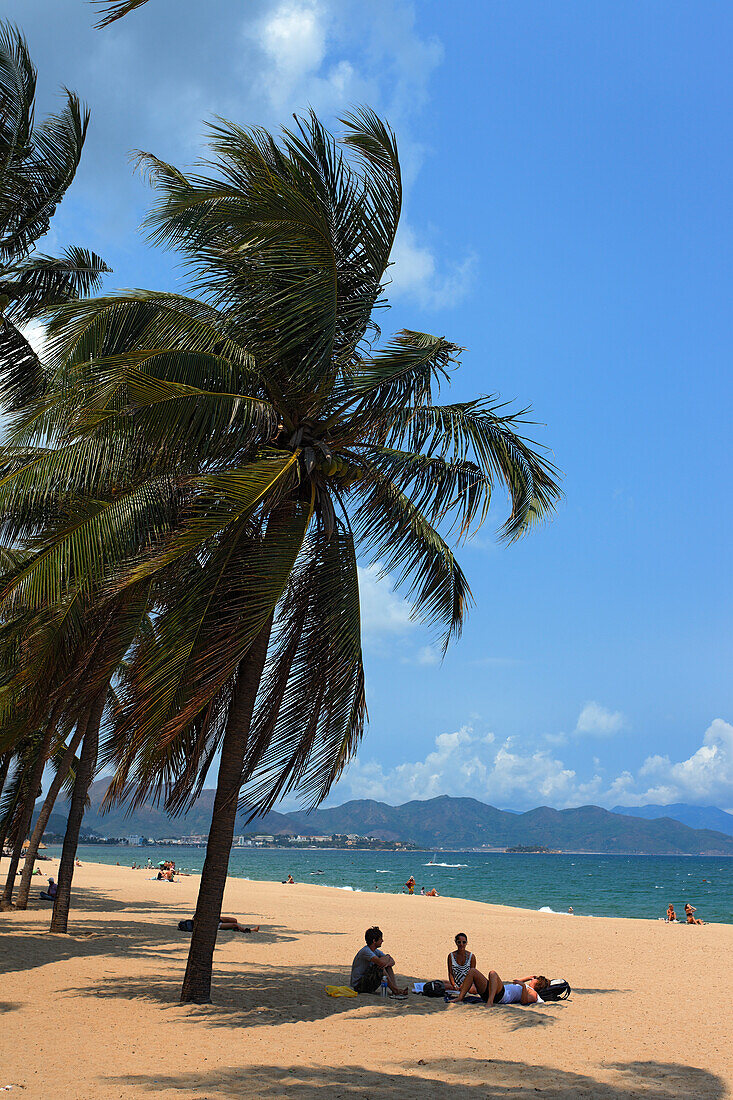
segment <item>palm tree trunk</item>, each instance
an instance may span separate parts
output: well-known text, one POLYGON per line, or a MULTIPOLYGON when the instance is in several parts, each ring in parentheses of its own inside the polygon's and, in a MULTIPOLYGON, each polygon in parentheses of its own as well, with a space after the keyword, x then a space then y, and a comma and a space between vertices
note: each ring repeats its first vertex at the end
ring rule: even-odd
POLYGON ((46 730, 30 773, 26 797, 26 803, 22 811, 15 844, 9 868, 4 891, 0 904, 4 908, 8 908, 12 902, 12 895, 23 843, 29 830, 35 804, 41 785, 44 768, 48 758, 50 747, 56 724, 57 711, 55 707, 47 724, 46 730))
POLYGON ((107 695, 106 688, 95 701, 90 711, 72 795, 60 863, 57 890, 50 927, 51 932, 67 933, 74 865, 80 829, 84 814, 88 791, 96 770, 99 741, 99 731, 107 695))
POLYGON ((2 794, 9 769, 12 756, 12 752, 8 751, 0 757, 0 798, 2 794))
MULTIPOLYGON (((9 750, 0 760, 0 798, 3 792, 13 754, 9 750)), ((3 817, 0 821, 0 858, 2 855, 5 841, 7 817, 3 817)))
POLYGON ((65 751, 57 771, 45 799, 31 837, 29 847, 26 852, 25 860, 16 901, 16 909, 25 910, 27 906, 35 860, 41 840, 60 790, 71 768, 77 748, 85 732, 89 715, 87 713, 78 724, 75 732, 65 751))
POLYGON ((213 955, 221 911, 235 824, 244 758, 253 711, 265 663, 272 625, 272 615, 239 666, 236 688, 230 705, 224 737, 211 825, 198 897, 191 943, 181 994, 181 1002, 210 1003, 213 955))

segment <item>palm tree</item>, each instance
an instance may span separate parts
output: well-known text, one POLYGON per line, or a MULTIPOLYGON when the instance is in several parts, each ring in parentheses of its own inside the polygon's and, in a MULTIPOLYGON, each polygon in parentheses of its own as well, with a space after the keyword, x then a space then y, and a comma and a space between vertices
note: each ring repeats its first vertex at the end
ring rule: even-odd
POLYGON ((44 402, 31 407, 19 432, 56 429, 58 446, 0 480, 0 516, 41 494, 40 484, 62 486, 79 500, 77 519, 22 565, 0 595, 0 607, 35 609, 65 601, 76 584, 100 600, 150 582, 156 609, 154 628, 133 645, 109 751, 118 768, 107 798, 140 800, 152 791, 177 813, 196 795, 218 750, 221 754, 215 803, 182 1000, 210 1000, 211 966, 238 801, 242 792, 253 817, 293 790, 312 806, 324 798, 358 745, 366 720, 356 553, 397 575, 419 619, 440 630, 444 649, 459 634, 471 596, 446 538, 465 538, 484 521, 496 482, 506 485, 512 505, 502 536, 511 542, 551 512, 559 494, 554 467, 516 429, 525 421, 490 398, 437 406, 433 398, 458 364, 461 349, 443 338, 405 330, 374 351, 379 332, 372 313, 380 304, 401 207, 401 177, 394 134, 366 109, 347 117, 341 146, 312 115, 277 140, 224 122, 212 128, 213 163, 191 178, 149 155, 140 157, 158 192, 149 223, 153 239, 182 251, 199 298, 142 291, 59 307, 51 326, 50 377, 44 402))
POLYGON ((48 307, 75 298, 99 286, 101 275, 108 270, 102 260, 92 252, 76 247, 68 248, 60 259, 33 252, 36 242, 48 231, 53 213, 72 181, 81 157, 90 115, 74 94, 66 91, 66 103, 60 112, 37 125, 34 119, 34 103, 37 74, 22 34, 14 26, 0 21, 0 365, 0 402, 11 412, 23 406, 42 387, 42 366, 20 329, 48 307))
POLYGON ((62 788, 73 774, 75 779, 75 763, 78 769, 78 762, 75 755, 86 730, 87 716, 78 723, 68 742, 61 741, 53 757, 55 774, 43 803, 29 840, 29 845, 25 852, 24 864, 15 903, 15 909, 23 910, 27 907, 35 861, 46 828, 57 798, 62 788))

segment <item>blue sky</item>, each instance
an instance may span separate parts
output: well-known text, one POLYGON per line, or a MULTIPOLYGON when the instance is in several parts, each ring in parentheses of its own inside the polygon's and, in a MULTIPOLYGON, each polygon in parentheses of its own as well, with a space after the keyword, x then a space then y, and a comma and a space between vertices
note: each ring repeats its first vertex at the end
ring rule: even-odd
POLYGON ((170 289, 180 284, 172 256, 151 250, 137 231, 150 196, 129 165, 128 150, 142 148, 184 166, 202 152, 203 120, 216 114, 273 128, 310 103, 329 121, 352 103, 367 102, 390 120, 398 135, 408 182, 404 223, 395 249, 390 312, 379 318, 385 332, 405 326, 443 334, 468 349, 452 387, 451 400, 491 391, 534 407, 536 437, 550 446, 564 474, 565 499, 551 525, 509 549, 492 537, 506 513, 498 493, 493 526, 459 553, 477 602, 463 637, 440 665, 430 641, 388 582, 365 570, 362 587, 370 724, 361 752, 329 800, 371 796, 393 802, 442 793, 470 795, 503 807, 689 801, 733 808, 733 714, 728 485, 731 406, 731 66, 733 11, 726 2, 546 2, 352 0, 211 0, 203 20, 199 0, 156 0, 106 31, 93 31, 94 11, 84 0, 5 0, 4 15, 24 28, 39 70, 39 111, 53 110, 61 83, 78 90, 93 110, 83 167, 55 220, 48 249, 75 242, 97 249, 115 270, 106 286, 170 289))

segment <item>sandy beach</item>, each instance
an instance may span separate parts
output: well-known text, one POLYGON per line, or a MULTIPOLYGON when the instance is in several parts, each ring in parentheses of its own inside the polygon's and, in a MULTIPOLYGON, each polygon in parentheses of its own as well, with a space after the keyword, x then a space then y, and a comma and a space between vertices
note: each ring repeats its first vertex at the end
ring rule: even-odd
MULTIPOLYGON (((733 956, 733 925, 669 926, 662 922, 551 915, 455 899, 357 893, 307 884, 291 886, 229 878, 224 912, 263 926, 258 936, 220 933, 215 959, 214 1005, 183 1008, 177 1001, 189 942, 176 923, 193 912, 198 882, 194 875, 174 885, 150 880, 150 872, 89 863, 76 871, 70 936, 48 935, 49 908, 37 897, 46 880, 37 878, 30 910, 0 914, 0 1086, 25 1097, 103 1098, 358 1097, 443 1097, 582 1096, 619 1100, 635 1097, 727 1097, 733 1082, 733 1015, 725 965, 733 956), (366 926, 379 923, 399 973, 412 981, 445 976, 446 956, 456 931, 465 931, 482 971, 493 967, 507 978, 532 971, 569 979, 574 991, 570 1001, 536 1008, 451 1006, 412 995, 405 1004, 376 997, 333 999, 325 994, 325 985, 345 983, 366 926)), ((55 873, 57 861, 40 863, 44 875, 55 873)))

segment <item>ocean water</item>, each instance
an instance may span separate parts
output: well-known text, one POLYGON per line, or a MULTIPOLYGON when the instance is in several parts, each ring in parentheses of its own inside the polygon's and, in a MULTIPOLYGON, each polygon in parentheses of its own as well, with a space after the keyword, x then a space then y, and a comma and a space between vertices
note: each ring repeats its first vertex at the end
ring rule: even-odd
MULTIPOLYGON (((572 905, 576 914, 638 918, 664 917, 670 900, 680 917, 685 902, 690 901, 704 920, 733 923, 733 858, 588 855, 535 855, 463 852, 437 852, 434 866, 427 865, 434 855, 430 852, 388 852, 320 850, 234 849, 231 854, 229 874, 251 880, 283 881, 290 872, 296 881, 361 891, 401 892, 410 874, 417 880, 417 890, 435 887, 440 894, 537 910, 545 908, 564 913, 572 905)), ((198 873, 203 865, 205 850, 200 848, 152 846, 137 848, 80 844, 78 857, 84 861, 130 866, 134 862, 172 858, 179 867, 198 873)), ((61 848, 51 846, 48 854, 58 856, 61 848)))

